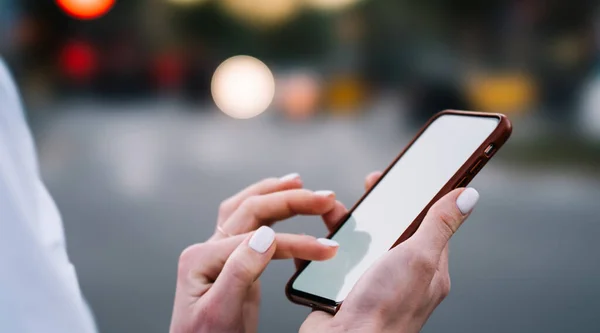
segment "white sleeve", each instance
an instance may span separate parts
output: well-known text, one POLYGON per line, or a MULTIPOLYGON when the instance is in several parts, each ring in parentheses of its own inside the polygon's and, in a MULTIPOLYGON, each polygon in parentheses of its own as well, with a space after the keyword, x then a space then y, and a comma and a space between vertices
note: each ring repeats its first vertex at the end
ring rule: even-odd
POLYGON ((0 60, 0 332, 7 332, 90 333, 95 331, 94 322, 80 292, 75 271, 67 256, 61 219, 57 209, 40 178, 33 142, 25 121, 17 89, 4 65, 0 60))

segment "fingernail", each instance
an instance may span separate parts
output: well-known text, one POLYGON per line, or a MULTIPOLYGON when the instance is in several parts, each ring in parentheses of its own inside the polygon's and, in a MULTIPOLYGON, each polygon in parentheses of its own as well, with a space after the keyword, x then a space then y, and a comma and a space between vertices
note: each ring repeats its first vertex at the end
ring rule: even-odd
POLYGON ((250 248, 259 253, 265 253, 270 247, 273 243, 275 238, 275 232, 269 227, 265 226, 261 226, 260 228, 256 230, 251 238, 248 243, 250 248))
POLYGON ((479 199, 479 193, 473 188, 467 188, 459 195, 456 201, 457 206, 463 215, 465 215, 471 212, 475 206, 479 199))
POLYGON ((335 193, 333 191, 327 190, 322 190, 314 192, 315 195, 326 197, 330 197, 335 196, 335 193))
POLYGON ((333 240, 325 238, 320 238, 316 240, 323 245, 330 247, 339 247, 339 243, 333 240))
POLYGON ((283 182, 295 179, 300 178, 300 175, 297 173, 291 173, 289 174, 284 176, 279 179, 283 182))

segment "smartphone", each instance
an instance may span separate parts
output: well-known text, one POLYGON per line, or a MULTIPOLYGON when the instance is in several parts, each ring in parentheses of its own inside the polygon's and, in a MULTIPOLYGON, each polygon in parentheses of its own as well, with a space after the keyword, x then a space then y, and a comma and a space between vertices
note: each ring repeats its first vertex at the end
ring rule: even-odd
POLYGON ((392 248, 410 237, 416 230, 430 207, 443 196, 456 188, 466 186, 508 139, 513 128, 507 117, 501 114, 447 110, 433 116, 385 171, 379 180, 353 207, 328 237, 338 242, 340 247, 336 256, 328 261, 308 261, 292 277, 286 287, 286 295, 293 302, 331 313, 335 313, 355 284, 376 260, 392 248))

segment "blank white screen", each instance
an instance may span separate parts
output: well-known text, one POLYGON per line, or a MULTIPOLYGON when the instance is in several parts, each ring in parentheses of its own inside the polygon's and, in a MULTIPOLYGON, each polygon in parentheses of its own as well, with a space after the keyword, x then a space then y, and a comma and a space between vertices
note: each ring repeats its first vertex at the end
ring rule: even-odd
POLYGON ((348 220, 332 238, 340 244, 338 254, 332 259, 322 262, 312 261, 293 283, 293 289, 339 302, 344 300, 352 288, 365 271, 381 256, 385 254, 431 200, 497 127, 499 122, 497 118, 453 115, 438 116, 391 169, 382 180, 355 210, 348 220))

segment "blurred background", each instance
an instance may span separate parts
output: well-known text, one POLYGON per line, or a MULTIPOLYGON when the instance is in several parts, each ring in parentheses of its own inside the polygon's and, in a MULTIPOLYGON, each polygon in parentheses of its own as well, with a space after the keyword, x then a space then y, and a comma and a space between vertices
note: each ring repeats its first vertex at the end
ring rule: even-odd
MULTIPOLYGON (((453 290, 428 323, 423 332, 599 332, 597 314, 600 307, 600 263, 598 254, 600 179, 600 7, 596 1, 495 0, 413 1, 383 0, 62 0, 56 1, 0 0, 0 52, 18 80, 39 151, 43 176, 63 215, 70 256, 77 268, 83 290, 95 314, 101 332, 166 332, 170 319, 178 254, 188 245, 206 240, 214 229, 219 202, 246 186, 265 177, 300 172, 307 189, 332 189, 349 207, 363 194, 363 177, 370 171, 385 168, 431 115, 446 108, 506 113, 514 123, 513 137, 473 182, 483 196, 477 209, 452 242, 450 259, 453 290)), ((283 289, 293 270, 292 262, 275 262, 264 273, 260 332, 285 332, 297 329, 309 310, 286 301, 283 289)), ((278 224, 275 230, 323 235, 326 230, 316 218, 300 218, 278 224)))

